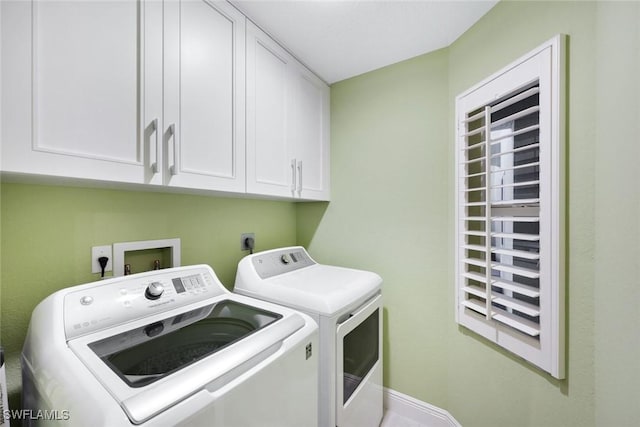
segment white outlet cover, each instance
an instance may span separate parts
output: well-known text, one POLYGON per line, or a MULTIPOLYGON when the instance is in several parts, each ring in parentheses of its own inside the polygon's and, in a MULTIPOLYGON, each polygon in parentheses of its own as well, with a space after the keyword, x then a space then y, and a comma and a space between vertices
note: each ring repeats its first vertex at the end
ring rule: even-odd
POLYGON ((92 273, 101 273, 101 267, 97 259, 103 256, 108 258, 107 264, 105 268, 105 273, 113 270, 112 245, 106 245, 104 246, 96 246, 92 247, 91 254, 91 259, 92 273))

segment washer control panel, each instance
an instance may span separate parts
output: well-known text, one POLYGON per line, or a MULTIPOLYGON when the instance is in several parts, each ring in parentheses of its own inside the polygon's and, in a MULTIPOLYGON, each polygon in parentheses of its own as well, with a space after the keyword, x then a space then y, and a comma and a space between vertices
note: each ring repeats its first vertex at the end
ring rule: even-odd
POLYGON ((208 266, 175 268, 115 278, 76 287, 64 296, 64 308, 65 330, 67 339, 126 322, 220 295, 228 292, 215 276, 208 266))
POLYGON ((311 258, 304 248, 300 247, 294 247, 260 253, 254 255, 251 261, 256 272, 262 279, 264 279, 300 269, 306 267, 316 264, 311 258))

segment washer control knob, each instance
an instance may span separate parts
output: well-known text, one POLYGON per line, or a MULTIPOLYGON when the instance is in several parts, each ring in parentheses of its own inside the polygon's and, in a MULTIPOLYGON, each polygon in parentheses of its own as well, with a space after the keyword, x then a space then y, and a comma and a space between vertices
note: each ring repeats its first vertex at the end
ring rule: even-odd
POLYGON ((159 299, 163 292, 164 292, 164 288, 160 282, 152 282, 152 283, 148 285, 145 292, 145 296, 147 299, 154 300, 159 299))
POLYGON ((289 255, 287 254, 283 254, 281 257, 281 262, 284 264, 289 264, 291 261, 291 259, 289 255))

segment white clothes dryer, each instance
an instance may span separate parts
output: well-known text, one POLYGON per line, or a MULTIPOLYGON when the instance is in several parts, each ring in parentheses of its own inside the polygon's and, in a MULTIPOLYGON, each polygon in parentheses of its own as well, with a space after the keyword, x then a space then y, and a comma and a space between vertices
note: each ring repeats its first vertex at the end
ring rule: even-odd
POLYGON ((257 426, 289 427, 317 426, 318 327, 310 317, 288 308, 234 294, 225 289, 209 266, 200 265, 161 270, 116 278, 63 289, 46 298, 34 309, 22 355, 23 403, 27 414, 37 415, 26 421, 28 425, 101 426, 257 426))
POLYGON ((324 427, 378 427, 383 417, 382 352, 382 301, 380 276, 372 272, 319 264, 314 261, 303 247, 289 247, 257 253, 243 258, 239 264, 233 292, 287 306, 306 313, 318 322, 320 330, 319 403, 319 426, 324 427))

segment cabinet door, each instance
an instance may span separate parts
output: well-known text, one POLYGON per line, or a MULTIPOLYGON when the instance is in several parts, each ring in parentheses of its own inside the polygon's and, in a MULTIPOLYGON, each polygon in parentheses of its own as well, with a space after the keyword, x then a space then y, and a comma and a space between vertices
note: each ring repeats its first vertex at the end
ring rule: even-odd
POLYGON ((312 200, 329 200, 330 193, 329 166, 330 157, 329 146, 329 87, 301 64, 296 64, 293 74, 292 129, 292 137, 295 148, 296 170, 296 195, 301 198, 312 200))
POLYGON ((291 74, 290 69, 293 59, 287 52, 253 24, 247 23, 247 30, 247 164, 247 192, 257 194, 287 197, 293 197, 295 189, 294 177, 295 167, 294 156, 289 141, 288 115, 290 108, 290 86, 291 74))
POLYGON ((114 181, 142 183, 159 183, 159 178, 151 170, 150 145, 157 135, 152 123, 159 123, 161 87, 154 87, 153 77, 144 85, 148 73, 155 76, 155 83, 161 82, 161 5, 149 4, 141 5, 134 1, 104 1, 88 2, 48 1, 22 2, 2 2, 2 100, 3 104, 2 167, 3 171, 114 181))
POLYGON ((199 0, 184 0, 165 2, 165 115, 164 128, 166 184, 179 187, 243 192, 245 188, 244 147, 245 140, 244 83, 245 62, 244 58, 245 20, 243 15, 227 3, 199 0))

